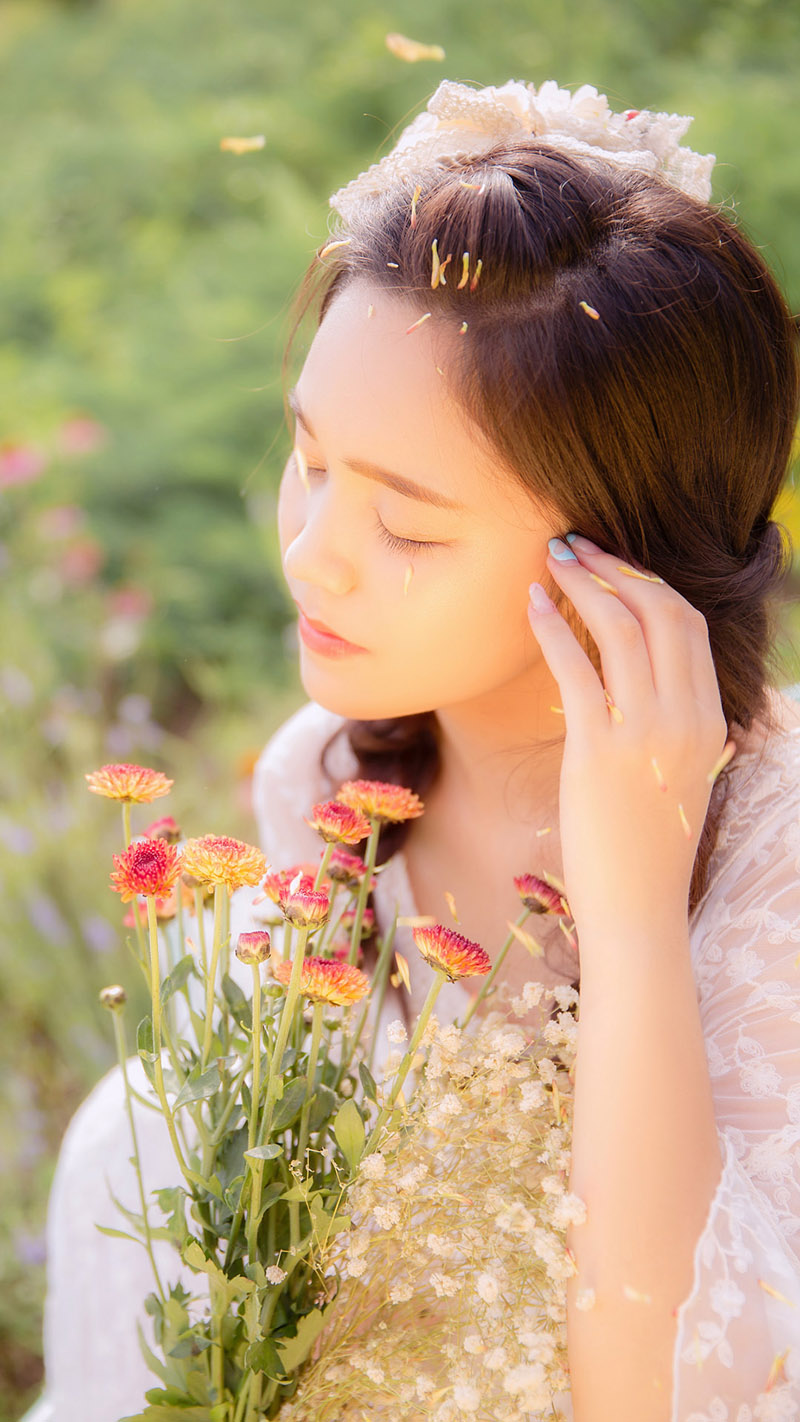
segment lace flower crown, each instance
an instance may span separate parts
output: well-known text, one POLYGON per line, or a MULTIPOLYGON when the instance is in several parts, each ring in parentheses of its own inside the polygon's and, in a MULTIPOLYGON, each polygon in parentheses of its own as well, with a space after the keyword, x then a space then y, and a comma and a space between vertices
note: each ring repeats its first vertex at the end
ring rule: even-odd
POLYGON ((398 181, 410 184, 441 159, 457 157, 477 158, 497 143, 533 137, 565 152, 602 159, 619 167, 657 174, 685 194, 707 202, 711 194, 710 176, 716 155, 701 155, 679 145, 693 118, 637 109, 614 114, 606 97, 587 84, 572 93, 548 79, 537 91, 534 85, 512 80, 500 87, 475 88, 444 80, 429 101, 426 110, 410 122, 393 150, 331 196, 330 204, 347 223, 360 207, 398 181))

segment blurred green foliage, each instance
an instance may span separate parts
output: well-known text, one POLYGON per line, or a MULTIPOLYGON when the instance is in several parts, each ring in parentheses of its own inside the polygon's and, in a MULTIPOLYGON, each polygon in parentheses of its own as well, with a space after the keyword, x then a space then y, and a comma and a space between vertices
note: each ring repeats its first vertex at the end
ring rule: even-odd
MULTIPOLYGON (((117 842, 113 807, 86 794, 82 773, 112 758, 156 764, 177 778, 169 809, 193 832, 254 833, 245 798, 251 755, 303 696, 297 677, 273 525, 278 474, 285 451, 280 368, 291 300, 306 264, 327 231, 327 194, 382 153, 443 76, 485 84, 517 78, 595 84, 616 107, 646 107, 694 114, 690 146, 718 153, 714 196, 733 207, 797 306, 800 302, 800 160, 793 120, 800 55, 800 10, 780 0, 512 0, 494 7, 471 0, 347 0, 342 6, 277 0, 6 0, 0 11, 0 113, 7 135, 0 185, 0 384, 5 394, 0 446, 0 687, 4 732, 0 754, 0 845, 3 850, 0 1036, 0 1422, 18 1417, 39 1386, 44 1204, 60 1132, 82 1093, 111 1061, 110 1033, 95 1000, 100 985, 118 979, 136 994, 135 974, 119 942, 120 908, 107 891, 108 849, 117 842), (390 29, 446 47, 445 64, 404 65, 384 48, 390 29), (265 134, 264 150, 239 156, 219 149, 223 136, 265 134)), ((799 539, 800 517, 791 488, 781 509, 799 539)))

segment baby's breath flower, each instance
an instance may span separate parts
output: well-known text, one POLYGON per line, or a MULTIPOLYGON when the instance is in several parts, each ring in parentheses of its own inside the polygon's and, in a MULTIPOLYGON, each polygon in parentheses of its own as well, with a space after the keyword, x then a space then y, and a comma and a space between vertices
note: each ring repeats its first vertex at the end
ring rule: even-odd
POLYGON ((466 1335, 463 1341, 463 1350, 470 1355, 481 1355, 486 1351, 484 1342, 481 1336, 477 1333, 471 1333, 466 1335))
POLYGON ((379 1386, 385 1382, 385 1372, 381 1367, 373 1362, 365 1366, 364 1371, 369 1380, 379 1386))
POLYGON ((578 1310, 587 1311, 595 1307, 596 1297, 594 1289, 590 1288, 585 1288, 578 1291, 575 1298, 575 1305, 578 1310))
POLYGON ((415 1380, 415 1390, 418 1398, 422 1400, 428 1396, 435 1389, 435 1384, 430 1378, 423 1374, 418 1374, 415 1380))
POLYGON ((559 984, 552 987, 550 990, 559 1008, 563 1011, 567 1011, 572 1007, 577 1005, 579 1001, 579 995, 576 989, 572 985, 566 984, 559 984))
POLYGON ((382 1179, 386 1173, 386 1164, 384 1156, 379 1152, 375 1152, 362 1161, 360 1168, 360 1174, 367 1179, 373 1181, 382 1179))
POLYGON ((407 1040, 408 1033, 405 1025, 400 1019, 396 1019, 387 1025, 386 1033, 389 1041, 394 1044, 401 1043, 407 1040))
POLYGON ((497 1279, 491 1274, 484 1272, 479 1275, 476 1281, 476 1290, 481 1298, 488 1304, 492 1304, 496 1302, 499 1297, 500 1289, 497 1279))
POLYGON ((475 1413, 479 1408, 481 1401, 480 1393, 473 1385, 466 1383, 456 1384, 453 1390, 453 1401, 462 1412, 469 1414, 475 1413))
POLYGON ((390 1229, 398 1223, 400 1216, 400 1208, 395 1202, 384 1206, 378 1205, 374 1206, 372 1212, 373 1217, 381 1229, 390 1229))
POLYGON ((508 1354, 506 1349, 502 1346, 497 1346, 487 1352, 483 1358, 483 1364, 489 1371, 501 1371, 506 1368, 508 1361, 508 1354))
POLYGON ((390 1302, 395 1305, 409 1301, 413 1295, 413 1288, 407 1281, 391 1287, 389 1293, 390 1302))
POLYGON ((283 1283, 288 1276, 286 1271, 281 1268, 277 1265, 271 1265, 265 1271, 265 1277, 270 1284, 277 1285, 283 1283))
POLYGON ((367 1262, 365 1258, 361 1257, 352 1257, 348 1256, 344 1264, 344 1269, 349 1278, 358 1279, 363 1275, 367 1266, 367 1262))
POLYGON ((567 1193, 562 1200, 558 1201, 551 1218, 555 1229, 564 1230, 570 1225, 579 1225, 585 1223, 587 1215, 587 1208, 585 1202, 575 1194, 567 1193))
POLYGON ((447 1297, 451 1297, 460 1292, 460 1285, 458 1281, 440 1271, 432 1271, 430 1275, 430 1283, 438 1298, 447 1297))

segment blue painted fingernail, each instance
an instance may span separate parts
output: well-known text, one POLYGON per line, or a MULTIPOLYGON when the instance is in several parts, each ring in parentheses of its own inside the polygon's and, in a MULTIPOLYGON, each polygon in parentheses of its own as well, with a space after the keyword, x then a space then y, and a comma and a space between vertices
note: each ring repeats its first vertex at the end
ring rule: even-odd
POLYGON ((578 534, 574 532, 570 532, 565 535, 567 542, 571 545, 578 536, 578 534))
POLYGON ((576 556, 569 546, 559 538, 555 537, 548 540, 548 547, 551 555, 558 561, 577 560, 576 556))

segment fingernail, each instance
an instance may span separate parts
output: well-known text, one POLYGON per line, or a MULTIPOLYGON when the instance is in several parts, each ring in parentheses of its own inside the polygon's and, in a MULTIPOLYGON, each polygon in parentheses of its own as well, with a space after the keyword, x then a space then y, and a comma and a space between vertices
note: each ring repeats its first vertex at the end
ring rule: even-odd
POLYGON ((542 585, 536 582, 530 584, 529 593, 532 607, 535 612, 540 613, 546 613, 555 611, 555 605, 550 598, 542 585))
POLYGON ((550 553, 556 560, 561 561, 573 560, 577 561, 576 556, 568 546, 559 537, 553 537, 548 542, 548 546, 550 553))
POLYGON ((569 545, 575 547, 580 551, 592 553, 601 551, 598 546, 583 536, 574 532, 566 533, 566 540, 569 545))

